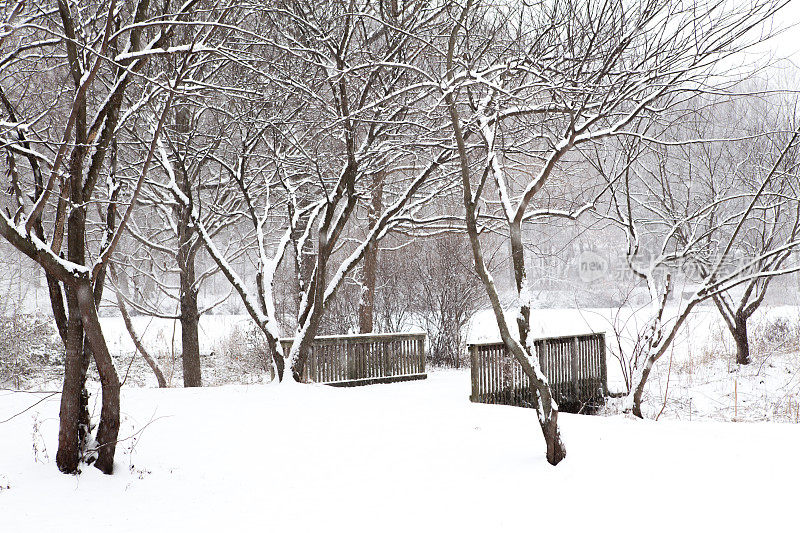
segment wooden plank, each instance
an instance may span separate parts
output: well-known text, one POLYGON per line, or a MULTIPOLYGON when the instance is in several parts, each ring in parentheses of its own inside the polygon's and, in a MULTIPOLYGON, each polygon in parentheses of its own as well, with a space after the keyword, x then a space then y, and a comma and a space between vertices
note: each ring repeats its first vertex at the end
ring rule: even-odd
POLYGON ((409 359, 408 348, 408 343, 407 339, 403 339, 400 341, 401 347, 401 359, 402 363, 401 368, 401 375, 407 375, 411 373, 409 367, 408 363, 409 359))
POLYGON ((426 369, 425 339, 422 337, 417 340, 418 344, 418 351, 420 364, 419 367, 419 372, 424 373, 426 369))
POLYGON ((470 400, 473 402, 477 402, 478 394, 478 374, 477 351, 477 346, 471 346, 468 350, 470 357, 470 366, 471 388, 470 400))
POLYGON ((606 349, 605 336, 600 333, 598 341, 600 346, 598 352, 599 353, 600 371, 601 386, 604 396, 608 396, 607 377, 607 368, 606 349))
POLYGON ((490 347, 483 351, 485 367, 485 401, 490 402, 492 390, 491 391, 492 375, 492 350, 490 347))
POLYGON ((379 351, 380 343, 370 343, 369 346, 371 366, 371 377, 381 377, 379 355, 379 351))
POLYGON ((372 356, 372 343, 360 343, 361 348, 364 355, 365 361, 365 377, 370 378, 376 377, 373 375, 372 356))
POLYGON ((579 340, 575 336, 570 344, 570 366, 572 389, 573 387, 572 393, 576 401, 580 401, 581 398, 579 386, 580 368, 580 361, 579 348, 578 344, 579 340))
POLYGON ((489 371, 488 392, 490 401, 494 404, 495 392, 496 394, 495 385, 495 349, 491 348, 487 353, 489 365, 490 373, 489 371))
POLYGON ((498 393, 500 392, 500 388, 498 385, 498 356, 500 352, 499 349, 495 348, 492 353, 492 398, 496 404, 497 403, 498 397, 498 393))
POLYGON ((479 347, 475 346, 478 350, 479 378, 479 395, 480 401, 484 401, 485 389, 485 377, 486 369, 483 350, 479 347))

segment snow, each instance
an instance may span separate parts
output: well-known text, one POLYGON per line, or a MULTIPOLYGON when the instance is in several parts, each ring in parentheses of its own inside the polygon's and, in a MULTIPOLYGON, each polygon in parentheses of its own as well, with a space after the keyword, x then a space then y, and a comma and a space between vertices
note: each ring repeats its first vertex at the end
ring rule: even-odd
POLYGON ((87 276, 90 271, 87 267, 69 261, 53 253, 49 246, 33 234, 28 232, 24 226, 18 226, 4 214, 0 213, 10 230, 17 233, 19 240, 30 242, 38 254, 54 264, 58 265, 66 274, 75 277, 87 276))
MULTIPOLYGON (((351 333, 347 334, 319 335, 314 338, 327 340, 342 339, 375 338, 385 337, 389 338, 400 337, 414 337, 420 335, 424 335, 425 331, 421 328, 417 326, 414 326, 409 329, 411 330, 400 333, 351 333)), ((292 339, 290 336, 286 338, 282 338, 281 340, 292 339)))
MULTIPOLYGON (((121 531, 425 531, 493 531, 541 529, 615 531, 631 526, 644 531, 762 531, 790 529, 796 520, 796 481, 800 475, 800 425, 631 420, 623 417, 593 417, 562 414, 559 418, 568 452, 566 460, 556 468, 546 464, 542 439, 532 410, 469 403, 469 371, 432 372, 425 381, 342 389, 322 386, 233 386, 199 389, 122 389, 123 420, 115 474, 107 477, 88 466, 79 477, 59 474, 54 464, 59 396, 52 397, 0 427, 0 529, 15 532, 108 530, 121 531)), ((0 421, 38 400, 38 395, 0 391, 0 421)))
POLYGON ((118 54, 114 59, 115 63, 155 55, 168 55, 180 52, 186 53, 217 52, 215 48, 210 47, 200 44, 193 43, 191 44, 183 45, 166 48, 149 48, 142 50, 132 52, 128 51, 118 54))
MULTIPOLYGON (((591 311, 574 309, 531 309, 530 322, 531 330, 530 335, 534 339, 605 332, 609 325, 608 321, 601 316, 594 315, 591 311)), ((485 344, 502 342, 494 313, 492 309, 484 309, 475 314, 471 320, 468 329, 467 344, 485 344)), ((505 311, 507 325, 512 335, 518 336, 516 318, 518 310, 514 309, 505 311)))
MULTIPOLYGON (((176 320, 155 318, 144 316, 131 316, 135 330, 147 350, 154 354, 168 354, 174 352, 179 355, 181 351, 181 335, 180 322, 176 320)), ((218 349, 220 343, 226 342, 226 337, 238 328, 241 332, 255 326, 250 317, 245 315, 215 315, 205 314, 200 317, 199 326, 199 341, 201 354, 207 354, 218 349)), ((127 356, 135 351, 135 347, 126 329, 122 318, 113 316, 100 317, 101 324, 110 352, 115 355, 122 355, 127 356)))

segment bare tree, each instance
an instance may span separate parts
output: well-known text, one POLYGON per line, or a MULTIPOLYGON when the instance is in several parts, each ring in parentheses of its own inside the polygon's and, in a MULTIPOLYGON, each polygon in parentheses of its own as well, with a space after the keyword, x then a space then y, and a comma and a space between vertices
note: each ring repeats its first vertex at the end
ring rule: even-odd
POLYGON ((129 314, 125 302, 125 298, 122 294, 120 289, 115 271, 114 263, 110 263, 109 267, 116 296, 118 307, 127 331, 136 349, 142 356, 155 375, 159 388, 167 388, 167 383, 162 370, 156 359, 152 357, 144 345, 136 331, 129 314))
MULTIPOLYGON (((423 45, 413 36, 428 26, 440 11, 423 3, 310 3, 296 2, 284 8, 261 8, 264 22, 245 58, 275 90, 265 105, 271 110, 254 128, 253 141, 271 160, 258 168, 260 179, 238 178, 238 196, 255 235, 256 291, 253 295, 198 218, 192 219, 212 258, 234 286, 246 308, 270 341, 278 377, 283 375, 283 360, 277 340, 279 332, 274 311, 273 285, 276 269, 293 251, 301 296, 294 342, 287 359, 294 379, 300 380, 307 353, 327 305, 373 244, 399 225, 415 224, 415 214, 424 206, 436 185, 433 180, 447 153, 426 148, 420 140, 411 144, 408 139, 427 137, 427 132, 416 121, 413 103, 429 94, 411 65, 423 45), (380 173, 384 205, 379 215, 375 209, 368 231, 357 235, 355 214, 380 173), (265 232, 268 222, 277 225, 273 231, 265 232)), ((172 183, 173 192, 178 201, 188 202, 188 197, 172 183)))
MULTIPOLYGON (((116 222, 116 190, 112 179, 106 192, 97 185, 108 171, 106 155, 120 126, 141 104, 158 98, 166 110, 178 80, 153 85, 135 97, 133 90, 150 56, 172 53, 163 48, 178 17, 192 10, 193 2, 186 3, 175 13, 161 12, 162 22, 152 28, 143 22, 153 14, 147 0, 121 6, 113 0, 109 2, 17 4, 10 17, 14 30, 3 38, 3 71, 2 100, 5 114, 10 120, 3 125, 2 135, 11 194, 0 220, 0 235, 41 266, 47 275, 55 321, 66 348, 64 385, 61 399, 59 445, 56 461, 60 471, 75 473, 81 460, 92 461, 104 473, 111 473, 119 428, 120 384, 98 320, 97 309, 102 294, 105 269, 133 210, 129 207, 116 222), (85 383, 90 357, 96 362, 102 387, 102 408, 94 445, 88 449, 91 428, 85 383), (109 208, 100 222, 103 238, 93 254, 88 248, 88 225, 92 223, 89 206, 102 199, 109 208), (62 76, 68 83, 53 83, 62 76)), ((148 169, 165 114, 153 120, 150 149, 129 195, 134 204, 148 169)))
MULTIPOLYGON (((782 159, 761 200, 755 205, 749 221, 741 228, 739 240, 730 252, 729 262, 748 262, 750 258, 758 258, 744 271, 749 280, 732 290, 713 293, 712 298, 735 342, 737 364, 750 364, 750 346, 747 327, 748 321, 764 301, 771 283, 782 274, 794 271, 796 265, 788 264, 794 249, 793 244, 800 240, 800 195, 796 182, 798 159, 797 146, 792 146, 782 159), (769 253, 777 249, 779 253, 769 253)), ((780 146, 787 146, 789 134, 770 133, 778 123, 769 124, 768 120, 796 122, 787 117, 774 117, 776 110, 793 108, 783 99, 757 100, 752 96, 745 99, 745 106, 732 111, 757 117, 741 135, 747 135, 744 140, 726 143, 727 157, 721 161, 709 144, 717 145, 721 143, 708 143, 701 145, 698 164, 709 177, 709 188, 718 194, 721 187, 728 187, 746 194, 754 194, 760 186, 760 180, 780 154, 780 146)), ((709 224, 714 224, 728 216, 727 204, 716 203, 708 220, 709 224)), ((715 257, 696 257, 699 273, 706 273, 713 265, 715 257)), ((792 131, 796 127, 789 122, 785 129, 792 131)), ((723 111, 717 117, 731 116, 723 111)))
MULTIPOLYGON (((629 269, 645 286, 650 296, 650 313, 637 344, 630 389, 624 407, 638 417, 643 417, 641 406, 645 385, 654 365, 667 350, 694 308, 702 302, 722 295, 740 285, 748 286, 793 270, 781 268, 786 254, 799 244, 795 231, 790 230, 785 238, 773 240, 738 262, 730 262, 733 251, 746 242, 747 227, 762 227, 763 215, 780 205, 796 213, 798 197, 785 195, 785 190, 772 191, 769 186, 774 183, 787 153, 794 150, 798 135, 796 131, 778 153, 773 155, 769 166, 756 176, 756 187, 725 188, 724 182, 714 182, 720 189, 709 188, 709 175, 697 175, 696 160, 685 160, 685 151, 671 149, 663 144, 643 144, 634 138, 623 144, 622 157, 605 159, 605 164, 618 172, 605 172, 608 179, 615 182, 610 217, 624 230, 627 240, 626 260, 629 269), (689 296, 680 298, 670 309, 670 301, 680 276, 692 287, 689 296), (700 265, 695 276, 687 266, 700 265)), ((598 160, 598 169, 605 165, 598 160)))
POLYGON ((749 32, 784 3, 764 2, 740 10, 716 1, 690 6, 680 2, 643 2, 630 6, 610 0, 593 2, 559 2, 548 4, 466 2, 463 7, 453 7, 450 37, 438 49, 443 50, 440 85, 460 163, 467 227, 473 249, 475 266, 489 296, 504 343, 530 379, 538 403, 539 419, 547 446, 547 460, 556 465, 566 454, 557 425, 558 410, 530 339, 530 302, 522 236, 524 221, 539 217, 558 216, 574 217, 592 207, 593 201, 572 213, 536 206, 535 199, 582 145, 592 145, 614 136, 635 134, 635 121, 641 117, 657 117, 661 110, 707 82, 709 70, 734 49, 740 49, 749 32), (496 286, 483 260, 477 210, 486 204, 487 184, 493 182, 497 209, 509 237, 519 311, 515 315, 516 333, 509 328, 496 286))

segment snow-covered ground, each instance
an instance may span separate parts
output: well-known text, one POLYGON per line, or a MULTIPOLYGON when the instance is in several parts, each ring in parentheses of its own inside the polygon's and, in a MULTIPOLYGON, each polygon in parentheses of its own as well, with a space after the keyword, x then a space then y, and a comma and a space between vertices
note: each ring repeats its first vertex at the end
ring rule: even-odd
MULTIPOLYGON (((762 343, 762 335, 777 333, 769 320, 784 319, 789 328, 800 328, 798 308, 770 308, 754 318, 750 336, 755 337, 754 364, 741 368, 732 363, 732 346, 712 309, 699 309, 676 341, 671 364, 666 356, 652 374, 644 408, 651 418, 663 410, 660 422, 635 420, 615 414, 614 402, 598 417, 561 414, 568 458, 555 469, 545 462, 542 439, 532 410, 469 403, 469 371, 432 371, 427 381, 347 389, 256 384, 263 377, 250 361, 236 362, 249 324, 243 316, 207 316, 200 328, 206 384, 246 381, 254 384, 190 389, 155 389, 151 372, 132 355, 133 348, 119 318, 103 318, 104 331, 126 383, 122 399, 123 421, 115 475, 108 477, 88 466, 80 476, 61 476, 54 465, 59 395, 40 391, 58 388, 59 383, 38 381, 39 392, 0 391, 0 532, 79 531, 109 528, 119 531, 243 531, 273 529, 280 531, 498 531, 541 528, 602 531, 793 530, 800 465, 800 361, 795 331, 781 347, 762 343)), ((602 331, 613 337, 613 311, 602 310, 534 310, 534 320, 540 336, 602 331)), ((172 370, 172 386, 180 387, 180 359, 172 355, 179 352, 180 333, 172 322, 137 317, 137 328, 167 371, 172 370)), ((472 324, 471 338, 491 339, 492 316, 483 312, 472 324)), ((608 355, 612 389, 623 385, 616 361, 608 355)), ((637 317, 623 316, 628 335, 637 317)))
MULTIPOLYGON (((657 416, 680 420, 710 419, 720 421, 761 421, 800 422, 800 308, 793 306, 764 307, 752 317, 749 324, 752 365, 736 366, 733 341, 716 309, 710 305, 695 309, 680 331, 671 347, 656 365, 648 381, 643 401, 643 411, 646 417, 653 418, 657 416), (764 339, 765 335, 779 338, 764 339)), ((622 392, 626 390, 622 368, 616 356, 621 343, 624 355, 629 353, 639 331, 647 324, 648 308, 600 309, 533 309, 530 314, 534 337, 550 337, 600 332, 605 334, 608 347, 607 358, 609 389, 622 392)), ((499 342, 500 338, 493 313, 485 309, 474 316, 471 322, 467 342, 499 342)), ((611 401, 607 412, 614 413, 620 410, 621 402, 611 401)), ((666 317, 674 315, 677 308, 668 307, 666 317)), ((516 324, 507 317, 512 329, 516 324)))
MULTIPOLYGON (((174 352, 180 355, 181 347, 181 329, 178 321, 144 316, 136 316, 131 318, 137 334, 148 349, 163 356, 174 352)), ((219 349, 219 344, 236 330, 243 332, 251 326, 252 322, 248 315, 218 315, 205 314, 200 317, 199 330, 200 351, 203 355, 219 349)), ((114 354, 134 353, 135 348, 121 317, 113 316, 101 317, 101 323, 110 351, 114 354)))
MULTIPOLYGON (((9 532, 78 531, 481 531, 533 530, 588 531, 788 531, 796 528, 796 491, 800 472, 800 425, 628 420, 623 417, 561 416, 568 458, 555 469, 544 462, 543 443, 532 410, 469 403, 469 372, 434 371, 426 381, 343 389, 320 386, 230 386, 200 389, 124 389, 122 401, 124 417, 115 475, 104 476, 89 466, 79 477, 59 474, 54 464, 59 396, 53 396, 0 427, 0 530, 9 532)), ((44 395, 0 391, 0 421, 39 400, 44 395)))

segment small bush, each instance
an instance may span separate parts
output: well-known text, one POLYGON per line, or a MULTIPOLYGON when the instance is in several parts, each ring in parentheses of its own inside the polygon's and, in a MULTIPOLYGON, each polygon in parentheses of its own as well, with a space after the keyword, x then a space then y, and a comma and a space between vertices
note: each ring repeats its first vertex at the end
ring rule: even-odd
POLYGON ((221 383, 230 382, 249 382, 248 376, 269 374, 271 370, 270 354, 269 347, 262 331, 254 324, 233 326, 228 334, 217 341, 215 347, 211 362, 216 376, 210 376, 204 368, 204 372, 211 382, 221 383))
POLYGON ((40 373, 43 368, 63 365, 63 346, 55 334, 50 321, 46 318, 34 315, 14 312, 11 316, 0 316, 0 382, 9 382, 16 388, 21 388, 26 381, 40 373))
POLYGON ((752 325, 749 337, 751 344, 751 350, 756 355, 768 355, 775 352, 784 352, 796 350, 800 342, 800 321, 783 316, 771 318, 766 317, 752 325))

